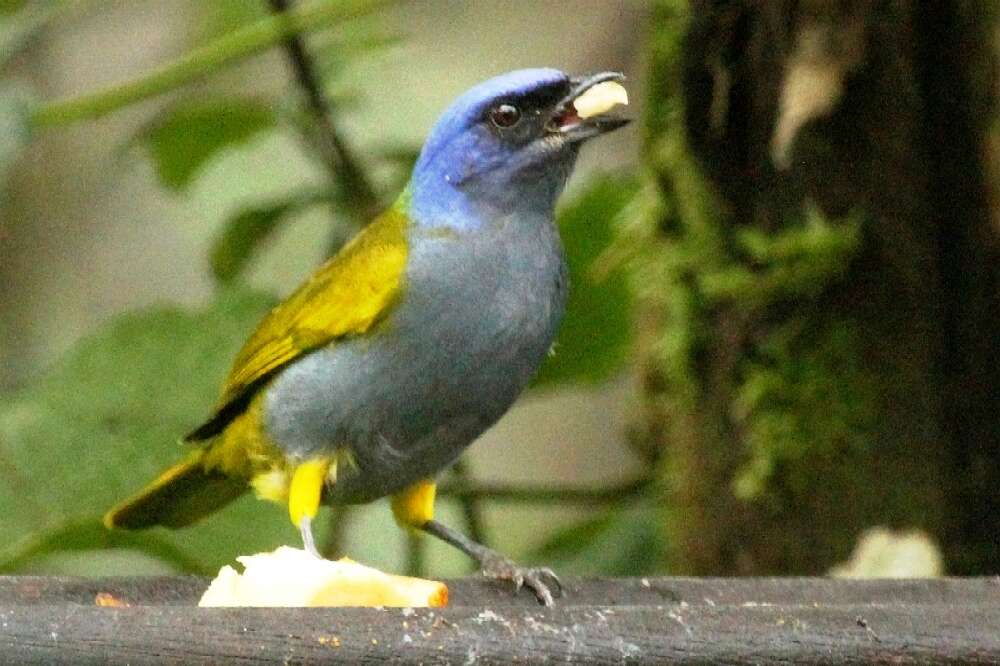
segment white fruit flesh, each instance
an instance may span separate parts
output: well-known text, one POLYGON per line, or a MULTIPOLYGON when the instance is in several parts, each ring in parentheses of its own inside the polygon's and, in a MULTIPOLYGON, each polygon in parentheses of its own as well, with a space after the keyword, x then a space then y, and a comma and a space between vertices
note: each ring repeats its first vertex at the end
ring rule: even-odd
POLYGON ((303 550, 281 546, 273 552, 237 557, 245 570, 241 575, 232 566, 224 566, 201 598, 198 606, 291 607, 367 606, 412 607, 443 606, 447 604, 448 589, 440 582, 388 574, 346 559, 335 561, 319 559, 303 550))
POLYGON ((618 105, 628 105, 627 91, 620 83, 613 81, 605 81, 591 87, 573 101, 573 105, 578 116, 583 120, 606 112, 618 105))

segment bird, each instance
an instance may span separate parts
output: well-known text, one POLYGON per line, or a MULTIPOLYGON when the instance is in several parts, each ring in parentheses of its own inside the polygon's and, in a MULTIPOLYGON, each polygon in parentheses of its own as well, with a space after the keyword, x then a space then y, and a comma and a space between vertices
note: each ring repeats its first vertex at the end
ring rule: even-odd
POLYGON ((388 496, 396 522, 405 528, 436 537, 469 555, 488 577, 528 587, 542 604, 551 605, 562 587, 551 569, 522 566, 434 518, 435 478, 513 405, 553 346, 567 298, 567 268, 553 211, 584 143, 630 122, 608 109, 624 101, 623 75, 614 71, 574 77, 552 67, 511 71, 480 83, 458 97, 432 127, 400 197, 263 318, 237 355, 212 414, 184 438, 194 446, 182 460, 104 515, 107 528, 185 527, 252 490, 259 498, 287 505, 290 520, 300 531, 305 549, 319 557, 311 528, 320 506, 367 503, 388 496), (610 88, 617 102, 606 101, 597 91, 610 88))

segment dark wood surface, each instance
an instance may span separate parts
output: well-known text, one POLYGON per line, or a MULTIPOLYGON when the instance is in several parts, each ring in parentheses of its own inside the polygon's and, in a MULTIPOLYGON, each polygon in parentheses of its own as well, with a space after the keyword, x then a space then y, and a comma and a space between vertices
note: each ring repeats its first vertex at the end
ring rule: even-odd
POLYGON ((508 588, 474 578, 448 581, 452 601, 447 609, 197 609, 193 607, 208 581, 196 577, 76 579, 70 578, 0 577, 0 662, 5 663, 357 663, 538 663, 542 662, 631 663, 815 664, 840 663, 1000 663, 1000 578, 856 581, 803 578, 569 580, 565 597, 552 609, 540 608, 527 593, 514 596, 508 588))

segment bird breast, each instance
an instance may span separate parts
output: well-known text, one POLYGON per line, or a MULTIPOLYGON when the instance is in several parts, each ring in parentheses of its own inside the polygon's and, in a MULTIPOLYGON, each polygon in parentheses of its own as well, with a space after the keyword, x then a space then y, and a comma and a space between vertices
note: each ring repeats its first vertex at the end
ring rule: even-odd
POLYGON ((438 235, 417 231, 413 240, 404 289, 404 302, 388 328, 398 327, 398 335, 406 338, 417 364, 437 380, 437 390, 454 389, 454 399, 464 401, 465 392, 474 383, 486 402, 503 405, 504 410, 531 378, 553 342, 565 302, 566 278, 561 246, 554 226, 550 220, 515 218, 459 235, 438 235))
POLYGON ((567 283, 561 246, 552 220, 516 218, 473 231, 446 233, 411 226, 408 259, 402 291, 389 316, 366 335, 337 342, 300 360, 282 372, 267 392, 267 433, 283 450, 302 459, 346 447, 357 465, 341 474, 332 493, 334 501, 367 501, 431 475, 453 461, 462 450, 504 414, 531 379, 553 342, 563 311, 567 283))

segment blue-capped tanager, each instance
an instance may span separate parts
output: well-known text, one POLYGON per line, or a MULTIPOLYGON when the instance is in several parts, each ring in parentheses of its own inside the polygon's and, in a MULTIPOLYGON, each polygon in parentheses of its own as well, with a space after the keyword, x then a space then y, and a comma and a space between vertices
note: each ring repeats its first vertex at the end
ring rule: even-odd
POLYGON ((134 497, 109 511, 104 522, 111 528, 183 527, 226 505, 252 487, 259 497, 286 504, 307 548, 316 554, 310 525, 321 504, 355 504, 388 496, 399 524, 434 535, 474 557, 487 576, 527 585, 548 605, 559 582, 549 570, 524 568, 433 519, 435 477, 508 410, 549 352, 563 313, 568 288, 566 267, 553 211, 584 141, 623 126, 627 121, 607 112, 611 104, 592 99, 598 86, 623 92, 617 72, 574 78, 552 68, 513 71, 481 83, 459 97, 437 122, 424 145, 409 182, 397 201, 262 320, 238 355, 211 417, 185 438, 200 446, 134 497))

